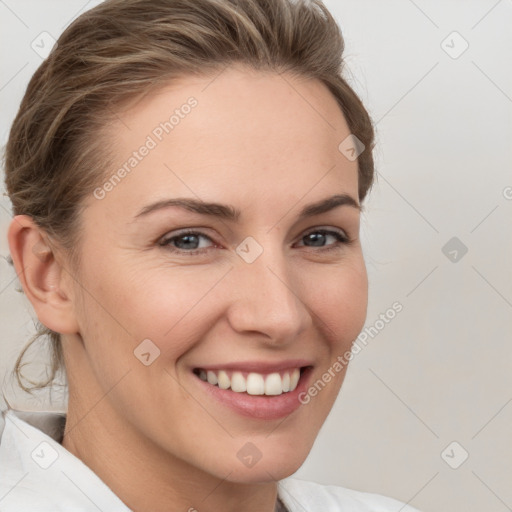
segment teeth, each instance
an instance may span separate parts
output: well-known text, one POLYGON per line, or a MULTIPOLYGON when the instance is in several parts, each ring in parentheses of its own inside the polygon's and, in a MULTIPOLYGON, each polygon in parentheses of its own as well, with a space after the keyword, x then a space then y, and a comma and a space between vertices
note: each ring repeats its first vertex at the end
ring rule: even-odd
POLYGON ((293 390, 296 388, 300 377, 300 371, 299 369, 295 369, 292 373, 290 379, 290 389, 293 390))
MULTIPOLYGON (((215 385, 218 383, 217 375, 212 371, 207 371, 207 380, 210 384, 215 385)), ((200 376, 201 378, 201 373, 200 376)), ((204 380, 206 379, 201 379, 204 380)))
POLYGON ((234 372, 231 379, 231 389, 236 392, 245 392, 247 389, 247 384, 245 379, 242 374, 243 373, 238 372, 234 372))
POLYGON ((205 370, 199 370, 199 377, 203 380, 222 389, 230 389, 234 392, 242 393, 245 392, 250 395, 259 395, 276 396, 296 389, 300 376, 300 369, 296 368, 292 371, 281 374, 276 372, 266 375, 253 372, 249 373, 246 378, 241 372, 237 371, 233 372, 230 378, 227 372, 223 370, 217 371, 205 370))
POLYGON ((218 376, 218 386, 222 389, 228 389, 231 385, 229 377, 225 371, 219 371, 218 376))
POLYGON ((283 393, 281 376, 277 373, 273 373, 268 375, 265 381, 265 386, 264 390, 266 395, 279 395, 283 393))
POLYGON ((264 394, 265 390, 265 383, 264 378, 261 374, 253 373, 249 373, 247 380, 247 393, 251 395, 260 395, 264 394))
POLYGON ((290 377, 289 373, 285 373, 282 379, 282 386, 283 392, 286 392, 290 391, 290 377))

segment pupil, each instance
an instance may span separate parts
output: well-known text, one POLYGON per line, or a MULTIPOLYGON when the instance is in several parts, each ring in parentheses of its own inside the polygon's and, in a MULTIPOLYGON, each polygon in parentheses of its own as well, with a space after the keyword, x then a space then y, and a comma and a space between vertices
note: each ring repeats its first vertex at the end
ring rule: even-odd
POLYGON ((312 241, 314 246, 322 246, 323 244, 321 242, 323 242, 324 240, 325 235, 321 233, 312 233, 308 235, 307 236, 311 242, 312 241), (315 243, 318 242, 319 242, 321 243, 315 243))
MULTIPOLYGON (((187 241, 190 242, 192 241, 192 245, 197 245, 197 236, 195 235, 183 235, 177 239, 178 243, 177 244, 178 246, 182 245, 184 247, 178 247, 181 248, 189 248, 192 246, 188 245, 187 246, 187 241), (185 240, 185 244, 181 244, 180 239, 181 241, 185 240), (196 244, 193 243, 195 240, 196 244)), ((191 247, 194 248, 198 248, 196 247, 191 247)))

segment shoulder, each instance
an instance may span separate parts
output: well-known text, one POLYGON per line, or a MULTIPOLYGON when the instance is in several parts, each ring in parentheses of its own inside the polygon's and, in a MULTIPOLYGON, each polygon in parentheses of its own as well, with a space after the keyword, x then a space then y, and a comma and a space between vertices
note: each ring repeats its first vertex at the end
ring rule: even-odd
POLYGON ((403 512, 419 512, 418 510, 396 499, 378 494, 359 491, 333 485, 324 485, 295 478, 287 478, 279 482, 279 495, 288 508, 290 512, 322 510, 322 512, 336 511, 351 512, 395 512, 399 510, 403 512))

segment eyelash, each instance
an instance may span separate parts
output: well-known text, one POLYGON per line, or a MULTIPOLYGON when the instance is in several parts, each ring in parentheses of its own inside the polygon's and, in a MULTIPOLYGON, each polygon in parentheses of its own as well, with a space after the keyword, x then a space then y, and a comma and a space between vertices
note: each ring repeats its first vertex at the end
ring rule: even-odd
MULTIPOLYGON (((196 249, 188 251, 177 248, 171 246, 171 242, 173 241, 189 235, 193 235, 206 238, 212 242, 214 241, 207 235, 201 232, 193 230, 188 230, 163 240, 158 244, 173 253, 184 254, 191 256, 199 254, 203 254, 211 248, 196 249)), ((336 238, 337 242, 327 247, 320 247, 317 249, 321 252, 326 252, 340 249, 342 245, 347 246, 355 242, 343 233, 338 231, 318 228, 310 231, 303 235, 301 239, 315 233, 319 233, 323 235, 331 235, 336 238)), ((312 246, 313 250, 316 247, 312 246)))

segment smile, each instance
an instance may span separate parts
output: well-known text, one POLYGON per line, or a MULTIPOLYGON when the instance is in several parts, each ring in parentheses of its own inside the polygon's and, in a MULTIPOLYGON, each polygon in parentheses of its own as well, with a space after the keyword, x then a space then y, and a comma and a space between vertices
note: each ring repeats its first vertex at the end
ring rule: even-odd
POLYGON ((249 395, 260 395, 275 396, 294 391, 298 384, 303 368, 292 368, 287 370, 265 374, 254 372, 250 372, 223 370, 205 370, 197 367, 194 372, 201 380, 219 388, 225 390, 229 389, 236 393, 246 393, 249 395))

